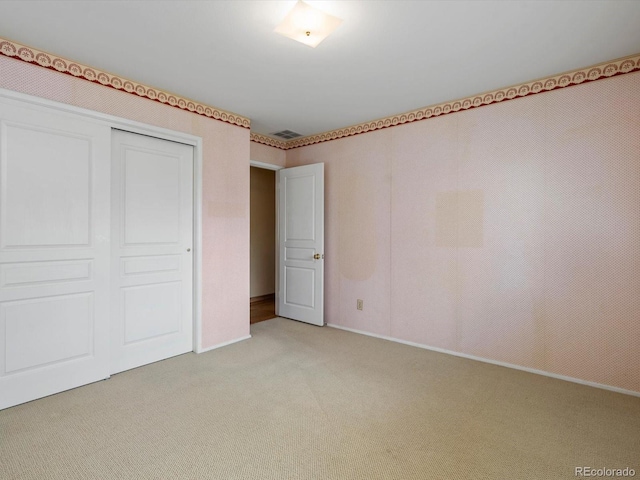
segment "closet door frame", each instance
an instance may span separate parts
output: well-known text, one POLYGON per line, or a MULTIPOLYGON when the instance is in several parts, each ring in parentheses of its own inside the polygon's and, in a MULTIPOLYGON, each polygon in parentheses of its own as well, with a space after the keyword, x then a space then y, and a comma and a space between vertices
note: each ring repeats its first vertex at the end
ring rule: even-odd
POLYGON ((202 138, 189 134, 146 124, 132 120, 111 115, 5 89, 0 89, 0 97, 4 102, 18 106, 31 106, 35 109, 47 110, 79 119, 84 118, 111 128, 194 146, 193 211, 193 307, 193 344, 195 354, 208 350, 201 347, 202 318, 202 138))

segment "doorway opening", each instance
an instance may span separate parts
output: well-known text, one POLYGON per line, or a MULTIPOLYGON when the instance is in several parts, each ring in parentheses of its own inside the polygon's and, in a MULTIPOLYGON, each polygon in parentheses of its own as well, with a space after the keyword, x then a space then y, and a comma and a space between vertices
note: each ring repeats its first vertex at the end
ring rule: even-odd
POLYGON ((271 168, 263 168, 252 165, 258 162, 252 162, 250 169, 250 324, 256 323, 275 318, 276 266, 276 171, 271 168))
POLYGON ((319 326, 324 324, 324 162, 287 168, 250 160, 250 168, 250 299, 254 299, 254 316, 250 323, 269 319, 278 316, 319 326), (261 232, 261 228, 268 223, 268 230, 261 232), (266 177, 265 182, 260 182, 259 177, 266 177), (275 296, 274 309, 270 306, 275 296), (271 172, 278 170, 277 175, 271 172))

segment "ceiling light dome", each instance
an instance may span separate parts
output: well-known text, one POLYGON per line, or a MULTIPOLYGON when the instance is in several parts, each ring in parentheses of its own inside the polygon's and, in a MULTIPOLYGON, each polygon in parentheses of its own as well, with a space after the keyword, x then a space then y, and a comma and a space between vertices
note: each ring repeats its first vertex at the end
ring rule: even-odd
POLYGON ((314 48, 338 27, 342 23, 342 19, 325 13, 318 9, 307 4, 302 1, 298 1, 293 8, 275 29, 275 32, 314 48))

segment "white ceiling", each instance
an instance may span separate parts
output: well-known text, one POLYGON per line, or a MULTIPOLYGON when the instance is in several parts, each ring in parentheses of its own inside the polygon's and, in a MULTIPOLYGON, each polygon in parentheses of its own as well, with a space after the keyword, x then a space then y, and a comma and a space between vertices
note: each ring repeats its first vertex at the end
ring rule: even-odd
POLYGON ((640 0, 572 1, 313 1, 307 2, 344 20, 340 28, 314 49, 272 32, 296 1, 0 1, 0 36, 251 118, 253 132, 267 134, 288 128, 306 136, 575 69, 640 52, 640 0))

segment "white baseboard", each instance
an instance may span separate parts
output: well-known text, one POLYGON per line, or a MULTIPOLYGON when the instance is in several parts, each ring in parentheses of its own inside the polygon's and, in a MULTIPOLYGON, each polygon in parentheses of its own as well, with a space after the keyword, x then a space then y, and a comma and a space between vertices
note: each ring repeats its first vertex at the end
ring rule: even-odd
POLYGON ((202 349, 198 349, 194 352, 198 354, 199 354, 223 347, 251 338, 251 334, 243 337, 225 342, 218 344, 202 349))
POLYGON ((455 356, 500 366, 514 369, 579 384, 637 397, 640 397, 640 392, 634 391, 588 381, 577 378, 561 375, 541 370, 534 369, 518 365, 475 356, 431 346, 403 340, 392 337, 372 333, 329 323, 326 326, 346 331, 386 340, 428 350, 436 352, 455 356))

